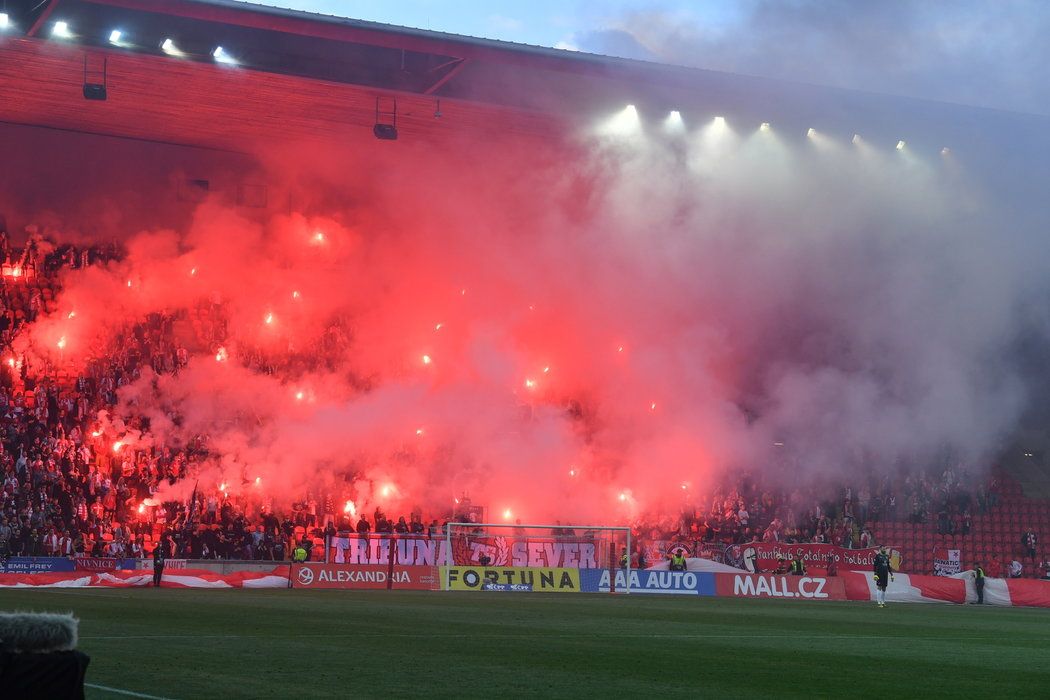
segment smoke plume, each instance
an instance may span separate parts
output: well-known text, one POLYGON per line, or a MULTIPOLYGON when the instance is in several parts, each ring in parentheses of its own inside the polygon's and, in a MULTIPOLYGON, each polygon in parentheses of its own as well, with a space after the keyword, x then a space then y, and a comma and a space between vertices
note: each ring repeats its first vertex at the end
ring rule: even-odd
POLYGON ((735 128, 731 123, 688 124, 675 134, 656 124, 624 124, 622 116, 563 145, 398 145, 396 150, 269 150, 262 168, 294 210, 253 217, 215 198, 201 204, 185 229, 144 231, 129 239, 122 262, 67 273, 55 312, 29 327, 17 350, 81 370, 90 356, 152 312, 187 312, 175 331, 185 338, 190 363, 175 376, 145 371, 119 391, 119 403, 101 427, 133 448, 181 446, 205 434, 210 457, 169 494, 185 494, 194 481, 280 503, 326 488, 397 514, 417 508, 438 514, 464 494, 493 512, 535 521, 558 517, 612 522, 677 504, 730 472, 749 471, 774 483, 930 464, 946 455, 971 466, 984 464, 1025 408, 1024 378, 1010 355, 1023 302, 1044 292, 1027 249, 1010 241, 1031 238, 1023 222, 1002 219, 984 187, 950 161, 893 151, 735 128))

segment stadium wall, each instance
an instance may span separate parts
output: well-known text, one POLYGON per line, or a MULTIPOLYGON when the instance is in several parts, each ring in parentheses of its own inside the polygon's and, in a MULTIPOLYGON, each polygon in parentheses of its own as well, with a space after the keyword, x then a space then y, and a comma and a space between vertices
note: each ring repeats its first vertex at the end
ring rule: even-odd
MULTIPOLYGON (((728 572, 645 570, 623 570, 534 567, 458 567, 308 563, 278 566, 247 562, 226 562, 226 571, 203 570, 196 561, 193 568, 166 569, 163 579, 163 587, 188 588, 288 588, 305 589, 461 591, 465 592, 622 593, 639 594, 691 595, 701 597, 763 598, 802 601, 875 601, 875 585, 871 572, 844 571, 840 576, 790 576, 728 572)), ((0 573, 0 588, 75 587, 143 587, 153 585, 151 569, 78 570, 65 568, 45 568, 42 561, 34 573, 0 573)), ((887 590, 887 603, 975 603, 977 598, 971 571, 948 577, 897 574, 887 590)), ((1023 579, 986 579, 984 603, 997 606, 1050 607, 1050 581, 1023 579)))
POLYGON ((246 216, 270 214, 276 205, 255 158, 246 154, 48 128, 0 123, 0 142, 4 156, 4 167, 0 169, 0 220, 16 242, 23 240, 26 225, 61 228, 64 240, 76 240, 76 233, 88 240, 121 238, 148 228, 185 228, 198 204, 208 196, 235 207, 246 216))
MULTIPOLYGON (((773 574, 756 574, 717 562, 689 558, 689 572, 669 572, 665 562, 652 569, 624 571, 603 568, 530 566, 449 566, 417 564, 315 562, 288 566, 259 561, 169 559, 165 569, 165 585, 183 587, 277 587, 373 590, 390 589, 440 591, 624 593, 629 587, 632 594, 661 594, 723 597, 850 601, 875 601, 876 588, 870 571, 844 571, 838 576, 828 576, 819 568, 802 577, 773 574)), ((0 561, 0 587, 53 586, 143 586, 152 584, 152 561, 95 557, 11 557, 0 561)), ((898 572, 887 592, 887 602, 974 603, 977 597, 971 571, 948 576, 912 575, 898 572)), ((988 578, 985 585, 985 602, 989 605, 1050 607, 1050 581, 988 578)))

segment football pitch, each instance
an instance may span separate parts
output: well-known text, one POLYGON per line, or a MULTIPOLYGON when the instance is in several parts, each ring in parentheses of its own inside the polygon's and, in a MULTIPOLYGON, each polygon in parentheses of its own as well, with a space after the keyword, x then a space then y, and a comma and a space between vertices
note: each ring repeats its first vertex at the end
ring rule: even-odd
POLYGON ((640 595, 252 590, 118 589, 0 590, 1 610, 72 611, 80 618, 80 649, 91 655, 87 697, 229 698, 572 697, 941 696, 1045 696, 1050 680, 1050 610, 897 603, 881 610, 871 603, 796 602, 640 595))

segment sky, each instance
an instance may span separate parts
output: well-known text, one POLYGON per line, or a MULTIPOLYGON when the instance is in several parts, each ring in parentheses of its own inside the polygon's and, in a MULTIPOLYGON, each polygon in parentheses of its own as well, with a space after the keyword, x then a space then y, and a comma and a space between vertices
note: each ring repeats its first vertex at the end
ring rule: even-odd
POLYGON ((405 26, 731 72, 1023 112, 1050 114, 1050 82, 1044 78, 1050 61, 1050 3, 1040 0, 783 0, 555 0, 463 2, 404 0, 394 3, 378 0, 284 0, 264 4, 405 26))

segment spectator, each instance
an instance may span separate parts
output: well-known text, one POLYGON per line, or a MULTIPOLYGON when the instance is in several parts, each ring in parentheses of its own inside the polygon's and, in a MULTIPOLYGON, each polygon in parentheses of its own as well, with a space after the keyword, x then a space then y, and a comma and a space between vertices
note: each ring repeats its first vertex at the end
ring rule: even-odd
POLYGON ((363 514, 359 519, 356 525, 356 532, 363 537, 367 537, 371 530, 371 525, 363 514))
POLYGON ((1037 555, 1037 535, 1030 528, 1024 532, 1021 539, 1022 547, 1023 545, 1027 557, 1034 560, 1037 555))

